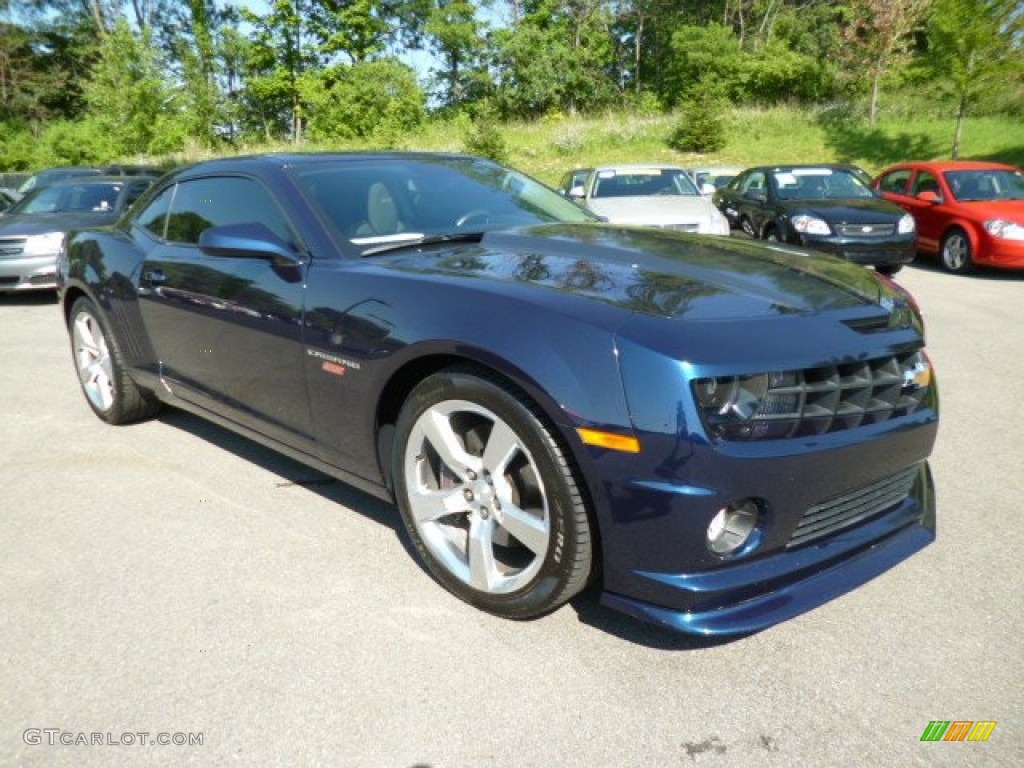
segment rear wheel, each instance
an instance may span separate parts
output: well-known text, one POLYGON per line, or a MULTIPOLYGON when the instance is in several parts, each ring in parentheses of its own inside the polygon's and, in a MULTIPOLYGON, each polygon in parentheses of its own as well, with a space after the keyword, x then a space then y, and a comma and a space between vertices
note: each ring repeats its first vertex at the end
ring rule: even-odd
POLYGON ((950 272, 960 274, 970 272, 974 266, 970 241, 965 232, 960 229, 953 229, 944 236, 941 246, 940 259, 943 267, 950 272))
POLYGON ((158 402, 139 388, 127 373, 120 349, 95 304, 89 298, 81 297, 72 304, 69 327, 73 355, 81 386, 89 405, 98 417, 111 424, 122 424, 147 418, 159 410, 158 402))
POLYGON ((398 504, 406 528, 422 561, 441 584, 466 602, 506 618, 523 619, 547 613, 568 601, 585 587, 593 559, 588 515, 571 464, 535 405, 501 381, 471 369, 451 368, 428 377, 411 392, 398 419, 392 469, 398 504))

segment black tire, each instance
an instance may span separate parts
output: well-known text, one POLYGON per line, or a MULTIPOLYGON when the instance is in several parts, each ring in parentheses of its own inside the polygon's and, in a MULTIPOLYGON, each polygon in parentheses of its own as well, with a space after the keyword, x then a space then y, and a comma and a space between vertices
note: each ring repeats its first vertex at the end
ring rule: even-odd
POLYGON ((159 404, 151 394, 140 389, 128 374, 120 348, 105 319, 91 300, 81 296, 72 305, 68 327, 74 361, 84 395, 93 412, 102 420, 113 425, 135 422, 152 416, 159 410, 159 404))
POLYGON ((955 274, 966 274, 974 269, 973 255, 970 240, 966 232, 959 228, 954 228, 945 234, 942 241, 939 254, 940 261, 944 269, 955 274))
POLYGON ((775 227, 771 225, 766 231, 764 237, 765 240, 771 242, 780 242, 780 237, 779 239, 778 233, 775 227))
POLYGON ((893 276, 903 269, 903 265, 893 264, 884 264, 875 266, 876 271, 881 274, 887 276, 893 276))
POLYGON ((742 232, 751 238, 755 239, 759 239, 759 236, 755 229, 751 220, 748 217, 744 216, 740 219, 740 228, 742 232))
POLYGON ((562 606, 586 586, 594 560, 589 518, 572 465, 536 406, 512 387, 484 372, 459 367, 439 371, 416 386, 403 406, 396 427, 392 469, 395 493, 402 518, 416 551, 432 576, 460 599, 489 612, 509 619, 526 619, 542 615, 562 606))

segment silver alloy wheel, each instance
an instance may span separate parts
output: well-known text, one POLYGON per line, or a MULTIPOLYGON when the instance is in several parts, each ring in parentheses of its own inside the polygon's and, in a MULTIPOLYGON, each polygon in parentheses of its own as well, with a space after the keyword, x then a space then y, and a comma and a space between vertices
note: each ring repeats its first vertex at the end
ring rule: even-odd
POLYGON ((106 339, 97 319, 87 311, 79 311, 73 320, 73 344, 77 369, 84 392, 96 409, 107 412, 113 406, 115 397, 112 362, 106 339))
POLYGON ((942 260, 947 269, 954 272, 962 271, 968 266, 970 257, 970 245, 963 232, 951 232, 944 240, 942 246, 942 260))
POLYGON ((450 574, 475 590, 494 595, 511 593, 528 585, 540 571, 549 550, 551 538, 551 516, 538 465, 512 427, 484 406, 464 400, 443 400, 426 409, 413 424, 404 452, 404 476, 409 509, 418 534, 429 551, 450 574))

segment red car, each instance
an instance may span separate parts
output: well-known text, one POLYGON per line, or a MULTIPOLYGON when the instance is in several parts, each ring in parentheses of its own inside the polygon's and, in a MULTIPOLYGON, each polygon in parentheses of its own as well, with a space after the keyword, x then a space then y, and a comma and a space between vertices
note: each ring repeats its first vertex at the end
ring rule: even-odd
POLYGON ((917 247, 919 251, 938 255, 943 267, 954 273, 968 272, 976 265, 1024 270, 1024 171, 1014 166, 988 162, 962 162, 910 162, 892 166, 881 173, 871 184, 887 199, 898 204, 914 216, 917 230, 917 247))

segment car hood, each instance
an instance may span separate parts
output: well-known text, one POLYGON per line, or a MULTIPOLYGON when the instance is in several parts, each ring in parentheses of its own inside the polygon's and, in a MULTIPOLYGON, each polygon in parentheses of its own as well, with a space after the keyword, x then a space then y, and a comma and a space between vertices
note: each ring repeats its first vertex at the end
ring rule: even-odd
POLYGON ((28 214, 9 214, 0 218, 0 236, 23 236, 56 232, 64 232, 74 229, 107 225, 116 221, 118 215, 111 213, 101 213, 82 212, 78 213, 28 214))
POLYGON ((810 214, 831 223, 848 223, 852 224, 899 220, 906 213, 893 203, 877 198, 853 198, 847 199, 813 200, 799 200, 781 201, 780 205, 789 215, 802 214, 810 214))
POLYGON ((986 200, 984 201, 967 201, 959 203, 958 207, 971 212, 980 219, 1005 218, 1024 223, 1024 200, 986 200))
POLYGON ((903 303, 896 290, 878 280, 870 271, 837 258, 800 249, 654 229, 620 227, 606 224, 556 224, 520 230, 487 233, 478 245, 374 257, 374 264, 386 269, 429 273, 436 279, 467 285, 468 279, 478 289, 525 297, 569 310, 568 303, 574 303, 576 312, 585 312, 583 302, 643 315, 708 320, 777 316, 903 303))
POLYGON ((709 218, 716 212, 715 207, 705 198, 697 196, 645 196, 641 197, 620 197, 591 199, 587 203, 587 208, 613 223, 645 225, 663 225, 699 221, 709 218))

